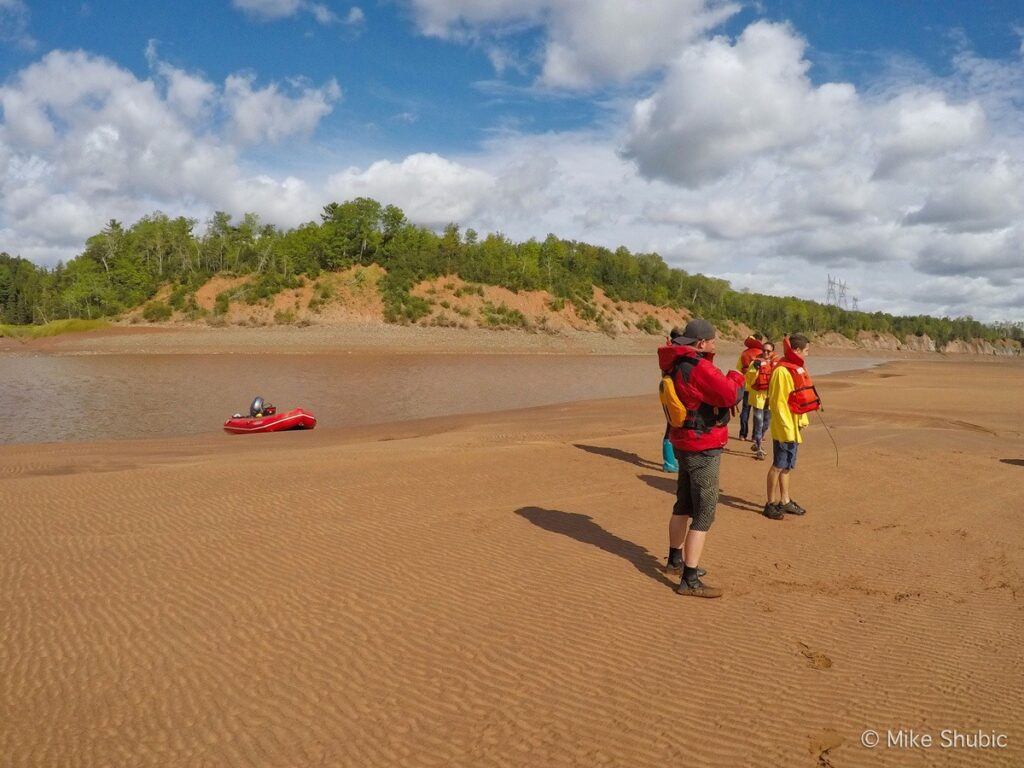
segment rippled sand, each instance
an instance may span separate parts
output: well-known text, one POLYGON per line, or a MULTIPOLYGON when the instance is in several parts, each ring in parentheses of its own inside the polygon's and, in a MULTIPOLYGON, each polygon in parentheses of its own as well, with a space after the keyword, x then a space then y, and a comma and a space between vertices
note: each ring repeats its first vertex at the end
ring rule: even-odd
POLYGON ((1024 366, 1006 363, 902 362, 824 380, 828 420, 841 447, 841 467, 820 424, 810 428, 794 481, 794 495, 811 513, 775 523, 759 516, 766 466, 751 460, 745 443, 733 442, 724 461, 721 503, 705 556, 710 581, 728 591, 719 602, 680 598, 660 572, 674 478, 659 472, 660 415, 653 397, 609 400, 364 428, 241 438, 211 437, 0 448, 0 764, 6 766, 553 766, 586 765, 795 766, 1024 765, 1024 493, 1024 366), (1010 748, 946 753, 862 748, 858 736, 866 728, 1003 730, 1010 748))

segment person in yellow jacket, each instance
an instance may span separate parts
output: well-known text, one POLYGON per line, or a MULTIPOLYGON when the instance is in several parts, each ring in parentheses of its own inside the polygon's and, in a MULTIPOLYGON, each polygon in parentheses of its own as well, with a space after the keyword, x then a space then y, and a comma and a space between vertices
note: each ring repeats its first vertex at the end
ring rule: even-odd
MULTIPOLYGON (((736 369, 741 375, 745 375, 752 361, 762 353, 763 337, 762 333, 752 333, 744 342, 744 348, 737 359, 736 369)), ((738 436, 740 440, 747 440, 749 417, 751 409, 748 399, 746 388, 742 398, 742 405, 739 416, 739 431, 738 436)))
MULTIPOLYGON (((785 365, 778 365, 772 374, 767 398, 770 415, 770 429, 773 442, 773 464, 767 475, 767 502, 762 513, 772 520, 781 520, 786 514, 803 515, 806 511, 790 497, 790 473, 795 469, 798 448, 802 441, 802 429, 810 423, 807 414, 794 414, 789 408, 789 396, 795 389, 792 375, 785 365)), ((809 340, 803 334, 794 334, 790 339, 782 362, 802 366, 809 352, 809 340)))
POLYGON ((745 389, 752 414, 752 442, 751 449, 755 454, 756 460, 764 460, 765 454, 762 445, 763 436, 770 424, 770 412, 767 406, 768 394, 768 389, 758 389, 757 385, 758 379, 762 366, 774 364, 775 360, 774 354, 775 346, 771 341, 765 340, 762 347, 761 355, 752 361, 745 372, 745 389))

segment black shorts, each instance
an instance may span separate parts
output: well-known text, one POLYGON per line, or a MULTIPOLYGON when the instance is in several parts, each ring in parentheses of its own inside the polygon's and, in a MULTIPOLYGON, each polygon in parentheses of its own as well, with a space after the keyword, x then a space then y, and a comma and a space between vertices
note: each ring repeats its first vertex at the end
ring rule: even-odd
POLYGON ((675 453, 679 466, 677 497, 672 514, 692 517, 691 530, 708 531, 714 521, 719 492, 719 473, 722 449, 698 452, 687 452, 676 449, 675 453))

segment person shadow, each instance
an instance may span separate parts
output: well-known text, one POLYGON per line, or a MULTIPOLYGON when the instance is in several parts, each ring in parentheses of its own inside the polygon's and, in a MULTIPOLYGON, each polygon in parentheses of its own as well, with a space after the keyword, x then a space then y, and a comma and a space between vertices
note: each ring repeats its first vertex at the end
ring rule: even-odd
POLYGON ((621 461, 635 465, 643 469, 656 470, 662 470, 662 465, 644 458, 635 453, 625 451, 621 449, 583 444, 574 444, 575 447, 590 453, 621 461))
POLYGON ((655 581, 674 589, 677 585, 664 575, 661 569, 659 560, 647 550, 639 545, 615 535, 602 527, 588 515, 538 507, 525 507, 515 510, 515 514, 544 530, 571 538, 582 543, 587 544, 624 559, 641 573, 655 581))
POLYGON ((1024 467, 1024 459, 1017 459, 1005 458, 998 460, 1002 463, 1015 466, 1020 466, 1024 467))
MULTIPOLYGON (((636 453, 610 447, 596 446, 584 444, 574 444, 575 447, 590 453, 625 462, 645 469, 663 471, 663 465, 642 457, 636 453)), ((724 453, 745 458, 752 458, 752 454, 725 447, 724 453)))
MULTIPOLYGON (((753 502, 724 493, 719 491, 719 503, 723 505, 740 511, 753 512, 760 514, 764 511, 753 502)), ((655 489, 674 495, 676 494, 677 482, 674 478, 662 476, 644 475, 637 475, 638 479, 655 489)))

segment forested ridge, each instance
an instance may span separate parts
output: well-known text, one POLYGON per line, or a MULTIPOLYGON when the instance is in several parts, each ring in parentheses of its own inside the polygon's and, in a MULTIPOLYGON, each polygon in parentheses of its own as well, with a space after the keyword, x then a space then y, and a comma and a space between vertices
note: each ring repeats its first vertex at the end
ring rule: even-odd
MULTIPOLYGON (((616 301, 637 301, 685 310, 718 322, 735 321, 775 336, 797 330, 815 333, 834 331, 854 338, 859 331, 928 336, 940 345, 955 339, 1024 339, 1021 324, 987 324, 968 318, 907 317, 852 311, 807 300, 734 290, 727 281, 669 267, 657 253, 633 253, 621 246, 615 250, 555 237, 516 243, 498 233, 482 236, 451 223, 441 234, 410 223, 399 208, 364 198, 325 206, 319 220, 286 231, 263 223, 251 213, 236 221, 218 211, 197 234, 197 220, 154 213, 127 227, 112 219, 101 232, 89 238, 81 255, 50 270, 0 252, 0 324, 38 324, 66 318, 97 318, 115 316, 150 301, 162 286, 172 286, 167 302, 150 302, 147 318, 162 319, 173 309, 198 317, 206 313, 195 302, 194 291, 215 274, 252 275, 242 299, 255 303, 327 271, 377 263, 387 271, 379 284, 388 322, 415 322, 430 313, 429 299, 410 294, 410 289, 424 279, 456 274, 465 281, 520 290, 546 290, 559 300, 571 301, 582 316, 598 312, 592 305, 594 285, 616 301)), ((224 311, 224 300, 213 311, 224 311)))

